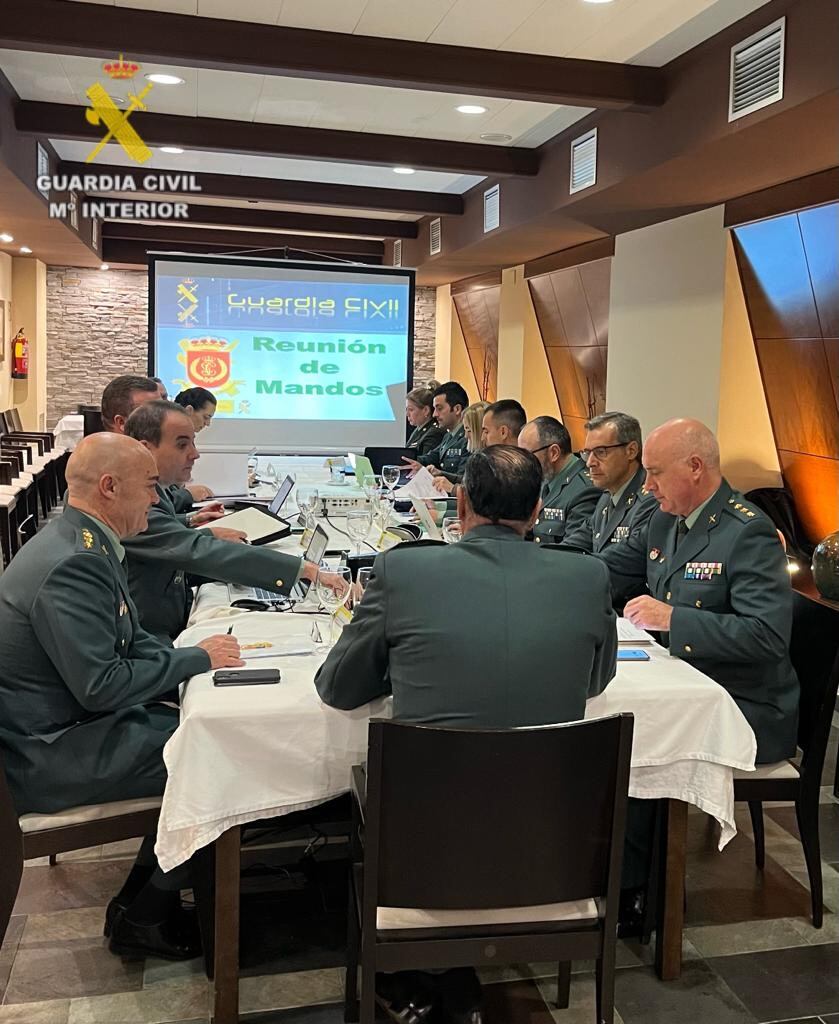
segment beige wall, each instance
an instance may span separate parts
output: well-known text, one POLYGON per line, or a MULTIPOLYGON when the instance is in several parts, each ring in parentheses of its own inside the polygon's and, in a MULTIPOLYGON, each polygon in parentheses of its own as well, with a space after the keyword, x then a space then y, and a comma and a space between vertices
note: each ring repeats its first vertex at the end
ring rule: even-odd
POLYGON ((16 329, 12 329, 9 305, 12 299, 12 259, 8 254, 0 253, 0 300, 5 301, 5 322, 4 326, 5 346, 5 359, 0 365, 0 413, 13 406, 11 373, 13 352, 11 341, 16 329))
POLYGON ((13 381, 13 399, 20 412, 24 428, 32 430, 44 430, 46 426, 46 406, 47 396, 46 381, 47 359, 46 310, 46 266, 42 261, 31 258, 17 257, 13 259, 12 282, 12 298, 16 327, 23 326, 29 342, 29 379, 13 381))
POLYGON ((617 237, 611 275, 607 391, 607 408, 629 411, 639 419, 645 434, 665 420, 679 416, 696 417, 715 429, 718 420, 725 275, 725 238, 722 207, 717 207, 617 237))
POLYGON ((525 335, 525 307, 527 287, 522 266, 502 270, 499 317, 497 381, 496 393, 499 399, 510 398, 520 399, 523 383, 525 335))
POLYGON ((459 321, 451 296, 451 287, 447 285, 437 287, 437 297, 435 323, 435 379, 442 383, 451 380, 459 381, 465 389, 471 403, 479 400, 480 394, 459 321))
POLYGON ((723 471, 731 483, 742 492, 758 487, 777 487, 782 485, 779 462, 749 319, 737 266, 732 240, 729 233, 726 242, 724 315, 718 427, 717 431, 722 455, 723 471))

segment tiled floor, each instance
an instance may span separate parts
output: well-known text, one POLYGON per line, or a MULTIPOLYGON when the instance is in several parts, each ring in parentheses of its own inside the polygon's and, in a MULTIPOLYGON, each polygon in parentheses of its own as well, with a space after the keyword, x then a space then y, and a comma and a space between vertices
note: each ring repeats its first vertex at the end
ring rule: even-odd
MULTIPOLYGON (((766 807, 767 866, 763 877, 755 870, 748 813, 738 813, 739 834, 722 855, 716 852, 714 831, 700 812, 690 816, 688 901, 682 976, 678 982, 660 983, 651 968, 652 948, 619 942, 616 994, 618 1024, 839 1024, 839 804, 830 793, 839 729, 833 728, 821 808, 826 913, 824 927, 816 932, 809 923, 809 890, 792 808, 766 807)), ((208 1020, 208 988, 200 960, 178 965, 157 961, 127 963, 110 955, 101 936, 104 907, 125 876, 135 843, 62 856, 55 868, 39 862, 27 865, 12 920, 0 953, 0 1024, 202 1024, 208 1020)), ((326 863, 316 879, 277 874, 283 891, 245 897, 241 997, 242 1020, 250 1024, 338 1024, 343 1020, 341 1004, 344 920, 343 868, 326 863)), ((504 968, 483 972, 487 1024, 595 1024, 592 965, 576 963, 569 1010, 554 1010, 555 968, 549 964, 504 968)))

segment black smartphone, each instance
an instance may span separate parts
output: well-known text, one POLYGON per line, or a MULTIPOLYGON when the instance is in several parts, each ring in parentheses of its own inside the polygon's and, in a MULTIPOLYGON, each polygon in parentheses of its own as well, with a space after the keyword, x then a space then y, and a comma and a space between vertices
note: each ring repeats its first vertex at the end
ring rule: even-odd
POLYGON ((217 670, 213 676, 214 686, 236 686, 280 683, 281 675, 279 669, 257 669, 253 670, 230 669, 226 670, 217 670))

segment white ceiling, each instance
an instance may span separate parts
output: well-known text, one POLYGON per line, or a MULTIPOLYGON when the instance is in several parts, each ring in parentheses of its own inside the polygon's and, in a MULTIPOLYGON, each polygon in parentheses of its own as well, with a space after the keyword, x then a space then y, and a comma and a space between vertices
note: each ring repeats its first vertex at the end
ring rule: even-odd
MULTIPOLYGON (((662 65, 767 2, 763 0, 616 0, 610 3, 587 3, 582 0, 232 0, 83 0, 107 5, 350 33, 554 55, 662 65)), ((186 82, 176 87, 155 85, 146 103, 155 112, 480 143, 480 133, 502 133, 513 136, 509 145, 537 147, 590 111, 586 109, 521 101, 284 77, 145 64, 142 72, 165 71, 178 73, 186 82), (463 102, 479 102, 489 109, 482 115, 461 115, 454 108, 463 102)), ((465 192, 482 178, 419 170, 411 176, 396 175, 389 167, 196 151, 172 156, 155 152, 150 168, 245 175, 442 192, 465 192)), ((22 99, 86 105, 85 88, 103 78, 99 59, 0 49, 0 67, 22 99)), ((61 158, 84 161, 91 148, 87 142, 53 141, 61 158)), ((138 169, 117 145, 107 146, 102 161, 138 169)), ((131 83, 109 83, 109 92, 124 99, 131 83)))

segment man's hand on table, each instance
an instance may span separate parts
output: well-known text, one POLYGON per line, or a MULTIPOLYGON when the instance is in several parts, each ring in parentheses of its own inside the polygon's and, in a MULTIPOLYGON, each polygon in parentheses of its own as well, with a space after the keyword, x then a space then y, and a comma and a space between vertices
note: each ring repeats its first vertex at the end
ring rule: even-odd
POLYGON ((328 586, 335 592, 343 595, 347 588, 347 583, 343 576, 338 574, 323 570, 317 565, 311 562, 304 562, 301 578, 304 578, 313 583, 318 583, 328 586))
POLYGON ((209 532, 217 539, 233 543, 248 543, 247 534, 241 531, 223 527, 210 527, 209 532))
POLYGON ((224 512, 224 505, 220 502, 215 502, 196 512, 191 514, 189 521, 190 526, 197 526, 223 518, 224 512))
POLYGON ((185 485, 192 496, 194 501, 204 501, 214 497, 213 491, 208 487, 204 485, 193 483, 185 485))
POLYGON ((673 610, 672 606, 646 595, 631 599, 625 606, 624 615, 632 624, 641 629, 669 632, 673 610))
POLYGON ((240 657, 240 646, 236 637, 231 635, 214 635, 199 642, 196 646, 205 650, 209 654, 212 669, 239 667, 245 664, 240 657))

